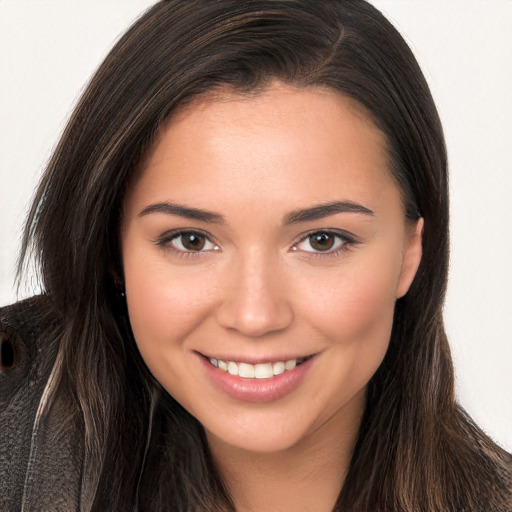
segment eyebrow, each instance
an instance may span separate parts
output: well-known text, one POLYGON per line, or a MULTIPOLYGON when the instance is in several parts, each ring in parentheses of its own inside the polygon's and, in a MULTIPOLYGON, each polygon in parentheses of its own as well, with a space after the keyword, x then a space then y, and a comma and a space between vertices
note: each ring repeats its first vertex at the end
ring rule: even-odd
POLYGON ((217 213, 167 202, 163 202, 150 205, 146 207, 139 213, 139 217, 155 213, 160 213, 179 216, 186 218, 210 223, 225 224, 225 220, 223 216, 217 213))
MULTIPOLYGON (((348 201, 337 201, 329 203, 317 205, 306 209, 302 209, 291 212, 284 217, 283 224, 287 225, 316 220, 340 213, 360 213, 374 217, 374 212, 364 206, 354 202, 348 201)), ((190 219, 202 221, 208 223, 226 224, 225 218, 218 213, 168 202, 163 202, 150 205, 146 207, 139 213, 139 217, 155 213, 161 213, 170 215, 174 215, 190 219)))
POLYGON ((314 206, 310 208, 298 210, 290 213, 284 217, 284 224, 287 225, 316 220, 340 213, 359 213, 371 216, 374 216, 374 212, 364 206, 354 202, 348 201, 337 201, 333 202, 314 206))

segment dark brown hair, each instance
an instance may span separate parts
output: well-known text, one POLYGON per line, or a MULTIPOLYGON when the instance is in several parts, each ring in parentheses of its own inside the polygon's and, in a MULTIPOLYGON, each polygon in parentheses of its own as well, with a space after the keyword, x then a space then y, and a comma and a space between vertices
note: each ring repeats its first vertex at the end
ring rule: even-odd
POLYGON ((33 251, 39 262, 45 290, 63 321, 53 397, 64 385, 83 418, 86 442, 83 503, 99 510, 147 510, 200 511, 234 510, 228 494, 215 470, 201 426, 169 396, 149 374, 135 347, 124 302, 118 297, 116 281, 122 281, 118 242, 120 214, 126 185, 164 122, 177 110, 201 94, 227 85, 242 93, 261 91, 273 79, 299 87, 326 86, 357 101, 387 137, 391 170, 402 191, 408 217, 425 219, 422 262, 408 294, 396 303, 393 331, 387 355, 369 384, 367 406, 347 476, 335 510, 351 512, 406 511, 505 511, 510 497, 510 464, 507 454, 484 435, 455 402, 452 364, 442 319, 448 260, 448 193, 446 152, 441 125, 428 86, 409 47, 380 12, 362 0, 172 0, 157 3, 126 32, 99 68, 82 97, 47 168, 28 219, 19 269, 33 251))

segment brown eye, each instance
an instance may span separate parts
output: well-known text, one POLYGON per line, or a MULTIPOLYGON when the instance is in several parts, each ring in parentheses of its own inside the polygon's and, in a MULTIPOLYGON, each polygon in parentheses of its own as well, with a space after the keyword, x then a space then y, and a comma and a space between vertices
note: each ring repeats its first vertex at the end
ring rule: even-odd
POLYGON ((309 242, 311 247, 316 251, 322 252, 323 251, 327 251, 333 248, 336 242, 336 238, 334 234, 325 232, 318 232, 320 233, 315 233, 309 236, 309 242))
POLYGON ((210 251, 218 251, 219 247, 211 241, 208 235, 199 231, 184 231, 178 230, 173 232, 165 234, 157 241, 158 245, 170 248, 178 252, 185 253, 198 253, 210 251))
POLYGON ((347 235, 342 232, 332 231, 316 231, 305 235, 294 247, 294 250, 299 250, 304 252, 321 254, 323 253, 327 255, 332 254, 336 254, 338 250, 343 250, 347 246, 355 243, 355 241, 347 235))
POLYGON ((206 238, 200 234, 194 233, 183 233, 181 236, 181 244, 184 249, 191 251, 199 251, 205 248, 206 242, 206 238))

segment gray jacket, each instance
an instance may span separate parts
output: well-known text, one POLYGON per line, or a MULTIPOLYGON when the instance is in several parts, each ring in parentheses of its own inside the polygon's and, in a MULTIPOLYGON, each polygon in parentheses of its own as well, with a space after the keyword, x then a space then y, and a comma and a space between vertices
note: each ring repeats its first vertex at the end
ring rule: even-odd
POLYGON ((80 511, 86 504, 81 496, 81 483, 83 452, 83 430, 77 415, 72 414, 62 406, 62 397, 57 396, 49 410, 45 407, 51 382, 52 369, 55 363, 57 351, 56 341, 59 325, 55 315, 51 314, 45 297, 35 297, 4 308, 0 309, 0 340, 2 347, 2 364, 0 368, 0 508, 1 512, 22 511, 80 511))

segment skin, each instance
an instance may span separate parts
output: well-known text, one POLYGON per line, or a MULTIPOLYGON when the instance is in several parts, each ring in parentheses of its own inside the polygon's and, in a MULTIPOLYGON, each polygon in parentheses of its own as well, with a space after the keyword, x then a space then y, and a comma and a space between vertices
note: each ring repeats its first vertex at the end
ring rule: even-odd
POLYGON ((154 376, 204 427, 215 460, 239 510, 331 510, 342 485, 364 409, 366 385, 382 361, 389 342, 395 301, 407 292, 421 259, 422 221, 406 221, 400 190, 389 172, 385 138, 356 103, 326 88, 298 89, 274 82, 261 93, 245 96, 226 90, 200 98, 175 116, 161 132, 136 182, 132 185, 126 197, 121 239, 126 293, 131 325, 141 354, 154 376), (213 385, 204 372, 204 360, 199 354, 236 360, 274 360, 316 354, 302 382, 283 398, 265 403, 248 403, 228 396, 213 385), (289 223, 291 213, 342 200, 371 211, 323 212, 319 218, 289 223), (216 213, 224 222, 211 222, 147 207, 166 202, 216 213), (177 229, 200 232, 202 250, 186 250, 179 235, 167 233, 177 229), (312 244, 309 234, 327 231, 335 247, 325 250, 312 244), (337 233, 351 235, 348 242, 337 233))

